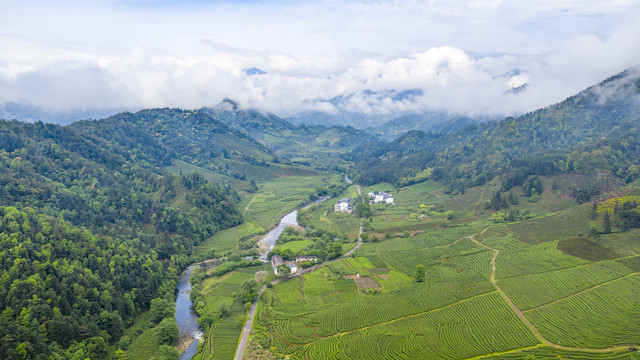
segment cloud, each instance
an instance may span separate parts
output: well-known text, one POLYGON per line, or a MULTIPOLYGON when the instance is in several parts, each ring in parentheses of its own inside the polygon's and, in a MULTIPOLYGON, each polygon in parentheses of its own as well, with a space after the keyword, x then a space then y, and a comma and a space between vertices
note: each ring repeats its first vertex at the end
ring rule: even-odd
POLYGON ((24 2, 9 0, 0 7, 6 19, 0 26, 0 103, 13 102, 37 105, 48 109, 173 107, 192 108, 215 105, 228 96, 246 107, 256 107, 281 114, 312 110, 334 113, 340 110, 388 114, 423 111, 433 109, 467 114, 506 115, 521 113, 554 103, 639 62, 640 6, 634 1, 498 1, 478 0, 458 2, 439 0, 426 1, 320 2, 287 1, 247 2, 206 1, 150 2, 24 2), (423 95, 397 99, 392 94, 415 88, 423 95), (250 77, 242 70, 256 67, 267 73, 250 77), (526 84, 526 89, 516 94, 508 90, 526 84), (517 67, 521 73, 501 77, 517 67))

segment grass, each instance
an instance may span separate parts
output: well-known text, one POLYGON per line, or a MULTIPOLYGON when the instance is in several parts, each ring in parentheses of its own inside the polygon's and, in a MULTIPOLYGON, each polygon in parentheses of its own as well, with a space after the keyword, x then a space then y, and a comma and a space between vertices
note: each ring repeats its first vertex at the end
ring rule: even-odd
POLYGON ((509 230, 521 241, 530 244, 536 244, 553 240, 557 240, 565 238, 574 238, 580 233, 588 234, 590 227, 590 217, 591 205, 589 203, 581 205, 556 213, 547 214, 546 216, 514 224, 508 225, 509 230))
POLYGON ((294 254, 304 249, 308 246, 314 243, 310 240, 299 240, 297 241, 292 241, 282 244, 276 246, 276 249, 283 250, 287 249, 292 250, 294 254))
POLYGON ((151 316, 150 312, 145 312, 136 318, 134 324, 125 330, 124 334, 132 338, 133 339, 127 350, 127 359, 134 360, 145 360, 151 357, 159 355, 158 348, 159 348, 159 344, 157 336, 157 330, 151 322, 151 316))
POLYGON ((234 249, 240 238, 253 236, 265 233, 269 227, 279 222, 280 218, 308 200, 308 196, 318 186, 324 186, 342 181, 342 177, 338 175, 330 176, 298 176, 280 177, 260 185, 258 191, 248 195, 237 205, 244 215, 244 223, 235 227, 220 231, 213 236, 194 248, 194 256, 206 253, 213 249, 220 252, 234 249))
POLYGON ((204 344, 201 351, 197 355, 199 359, 227 359, 232 358, 235 352, 244 322, 245 312, 244 306, 242 302, 234 298, 234 294, 238 291, 242 282, 253 277, 256 271, 264 270, 267 265, 263 265, 243 269, 240 271, 234 271, 226 274, 218 278, 206 278, 201 285, 201 290, 205 296, 205 307, 203 311, 204 314, 210 314, 217 318, 217 312, 218 304, 224 300, 232 304, 230 314, 227 318, 218 319, 203 337, 204 344))
POLYGON ((574 256, 590 261, 598 261, 617 258, 621 257, 616 252, 610 249, 583 237, 576 238, 571 238, 563 239, 558 242, 558 249, 566 254, 574 256))

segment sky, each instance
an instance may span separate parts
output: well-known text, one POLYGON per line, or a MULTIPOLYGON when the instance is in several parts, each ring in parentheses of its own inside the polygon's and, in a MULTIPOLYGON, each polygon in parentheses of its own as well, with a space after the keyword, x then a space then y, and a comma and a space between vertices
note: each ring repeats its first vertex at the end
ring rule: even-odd
POLYGON ((286 116, 302 111, 351 112, 394 114, 434 110, 471 115, 512 115, 528 112, 560 101, 627 68, 640 65, 640 0, 502 0, 344 1, 330 0, 308 1, 283 0, 251 1, 143 1, 47 1, 0 0, 0 104, 13 103, 33 105, 52 111, 123 108, 176 107, 191 109, 219 104, 226 97, 246 108, 256 108, 286 116), (397 98, 389 94, 420 89, 414 96, 397 98), (245 70, 257 67, 265 73, 251 75, 245 70), (340 103, 326 101, 341 96, 340 103))

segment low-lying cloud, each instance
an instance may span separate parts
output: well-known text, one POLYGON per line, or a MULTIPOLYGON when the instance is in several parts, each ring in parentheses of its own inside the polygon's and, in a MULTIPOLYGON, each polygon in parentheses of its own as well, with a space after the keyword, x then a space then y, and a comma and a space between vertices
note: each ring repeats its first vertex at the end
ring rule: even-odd
POLYGON ((438 110, 475 115, 509 115, 530 111, 561 100, 590 85, 640 62, 640 27, 634 19, 640 12, 633 2, 599 5, 597 1, 562 4, 535 2, 472 1, 455 7, 436 0, 427 5, 422 2, 335 3, 330 1, 311 5, 305 3, 271 2, 271 7, 249 3, 239 4, 224 3, 153 7, 144 2, 135 7, 98 3, 71 8, 72 3, 64 3, 66 23, 57 24, 44 18, 47 9, 57 15, 61 12, 42 2, 39 9, 15 2, 11 21, 0 26, 0 104, 10 102, 35 105, 50 110, 165 107, 196 108, 215 105, 229 97, 245 107, 255 107, 287 116, 306 109, 334 113, 340 111, 390 114, 438 110), (19 24, 20 17, 32 14, 31 29, 19 24), (55 29, 50 34, 36 23, 39 19, 55 29), (393 97, 404 91, 414 91, 410 97, 393 97), (267 73, 245 72, 256 67, 267 73), (561 20, 573 28, 562 29, 561 20), (85 35, 78 27, 87 26, 85 35))

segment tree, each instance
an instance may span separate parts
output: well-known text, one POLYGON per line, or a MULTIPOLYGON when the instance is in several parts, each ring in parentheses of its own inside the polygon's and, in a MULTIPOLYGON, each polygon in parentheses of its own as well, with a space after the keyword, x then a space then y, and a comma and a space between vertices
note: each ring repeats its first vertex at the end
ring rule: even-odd
POLYGON ((597 203, 595 202, 592 203, 591 215, 591 219, 594 220, 597 218, 597 203))
POLYGON ((418 265, 417 265, 415 270, 414 277, 415 282, 423 282, 425 278, 425 269, 424 265, 420 264, 418 265))
POLYGON ((611 221, 610 216, 608 212, 605 212, 603 220, 604 233, 607 234, 611 233, 612 229, 611 228, 611 221))
POLYGON ((256 297, 258 288, 258 284, 255 279, 248 279, 243 282, 240 287, 240 299, 245 303, 252 302, 255 297, 256 297))
POLYGON ((266 271, 257 271, 254 276, 254 278, 257 283, 261 284, 265 282, 268 275, 268 272, 266 271))
POLYGON ((226 300, 222 300, 218 305, 217 310, 219 317, 222 318, 227 317, 230 313, 230 303, 226 300))
POLYGON ((173 305, 168 301, 162 298, 156 298, 151 301, 150 313, 151 315, 151 320, 155 323, 159 322, 166 317, 173 316, 174 312, 173 305))
POLYGON ((178 350, 175 348, 171 346, 165 345, 161 345, 159 351, 160 349, 160 353, 159 360, 177 360, 180 358, 180 354, 178 350))
POLYGON ((126 352, 123 350, 119 348, 114 352, 114 359, 117 360, 126 360, 127 356, 126 352))
POLYGON ((157 334, 160 344, 175 344, 178 339, 179 335, 179 330, 176 321, 173 317, 168 317, 163 319, 158 326, 157 334))
POLYGON ((285 277, 291 274, 291 270, 287 265, 283 264, 279 265, 278 265, 276 269, 277 269, 278 276, 283 277, 285 277))
POLYGON ((360 217, 365 217, 367 218, 371 216, 371 209, 369 204, 367 203, 358 203, 357 202, 355 211, 359 216, 360 217))

